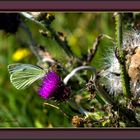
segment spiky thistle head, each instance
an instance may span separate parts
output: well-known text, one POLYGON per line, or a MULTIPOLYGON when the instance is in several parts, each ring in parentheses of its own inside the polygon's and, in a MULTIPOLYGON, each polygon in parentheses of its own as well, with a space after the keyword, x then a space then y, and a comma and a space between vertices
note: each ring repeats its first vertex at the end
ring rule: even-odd
POLYGON ((48 99, 52 97, 57 100, 60 101, 66 100, 69 96, 70 92, 70 88, 65 86, 63 82, 59 76, 58 76, 56 72, 52 71, 49 71, 44 77, 44 78, 39 89, 39 91, 38 91, 40 96, 45 99, 48 99))

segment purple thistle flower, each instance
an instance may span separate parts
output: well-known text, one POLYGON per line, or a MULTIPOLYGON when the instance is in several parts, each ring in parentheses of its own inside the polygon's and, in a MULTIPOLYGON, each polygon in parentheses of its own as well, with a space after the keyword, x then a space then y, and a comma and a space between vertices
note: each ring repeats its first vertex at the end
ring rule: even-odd
POLYGON ((49 98, 53 97, 57 100, 60 100, 61 101, 66 99, 69 95, 70 91, 68 87, 66 87, 61 79, 54 71, 51 71, 47 73, 44 78, 40 87, 39 91, 38 91, 40 96, 45 99, 49 99, 49 98))

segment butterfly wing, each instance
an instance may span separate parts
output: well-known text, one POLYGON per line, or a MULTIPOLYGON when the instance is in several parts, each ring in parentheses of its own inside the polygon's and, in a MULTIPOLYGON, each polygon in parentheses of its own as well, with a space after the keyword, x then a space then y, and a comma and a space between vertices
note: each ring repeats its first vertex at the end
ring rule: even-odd
POLYGON ((15 88, 20 89, 24 89, 32 84, 32 83, 41 78, 44 77, 45 73, 46 75, 46 70, 42 69, 41 67, 29 64, 25 64, 15 63, 17 64, 12 64, 8 65, 8 70, 10 74, 10 80, 12 84, 13 84, 15 88))

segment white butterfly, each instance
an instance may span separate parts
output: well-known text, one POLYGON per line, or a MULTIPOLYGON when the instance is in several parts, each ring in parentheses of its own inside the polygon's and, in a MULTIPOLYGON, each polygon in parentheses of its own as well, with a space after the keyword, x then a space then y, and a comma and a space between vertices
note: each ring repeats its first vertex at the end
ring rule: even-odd
POLYGON ((16 89, 24 89, 29 86, 34 82, 39 79, 43 78, 45 75, 47 71, 47 70, 44 69, 38 66, 33 65, 29 64, 25 64, 15 63, 16 64, 12 64, 8 65, 8 70, 10 74, 10 80, 13 85, 16 89))

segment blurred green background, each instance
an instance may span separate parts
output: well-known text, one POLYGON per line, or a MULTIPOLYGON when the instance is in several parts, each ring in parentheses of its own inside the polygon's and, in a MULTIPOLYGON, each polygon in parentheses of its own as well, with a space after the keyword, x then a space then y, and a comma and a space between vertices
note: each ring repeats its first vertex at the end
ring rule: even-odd
MULTIPOLYGON (((39 97, 37 93, 39 83, 35 82, 32 86, 24 90, 16 90, 10 82, 7 67, 8 64, 17 63, 21 63, 36 64, 37 60, 36 58, 29 49, 28 44, 25 43, 29 40, 23 30, 19 28, 16 34, 7 34, 0 30, 0 127, 34 127, 36 128, 59 127, 63 128, 68 127, 72 127, 71 120, 65 117, 63 113, 56 109, 49 106, 43 106, 44 100, 39 97)), ((52 24, 52 27, 57 31, 63 32, 67 36, 68 43, 73 51, 77 57, 82 58, 83 55, 87 54, 87 50, 92 47, 94 41, 99 34, 105 34, 110 36, 114 39, 114 34, 115 26, 113 17, 113 13, 100 13, 96 12, 74 13, 54 12, 55 16, 55 19, 52 24)), ((27 24, 31 31, 36 42, 46 47, 51 54, 60 62, 64 64, 67 62, 63 59, 67 56, 65 53, 54 40, 51 40, 44 37, 39 33, 39 27, 35 24, 31 22, 27 21, 27 24)), ((112 45, 108 40, 104 39, 101 44, 97 53, 95 57, 97 58, 105 53, 106 49, 112 45)), ((95 61, 90 64, 96 67, 96 68, 100 68, 99 61, 95 61)), ((64 112, 68 112, 68 109, 64 102, 65 109, 64 107, 64 112)))

